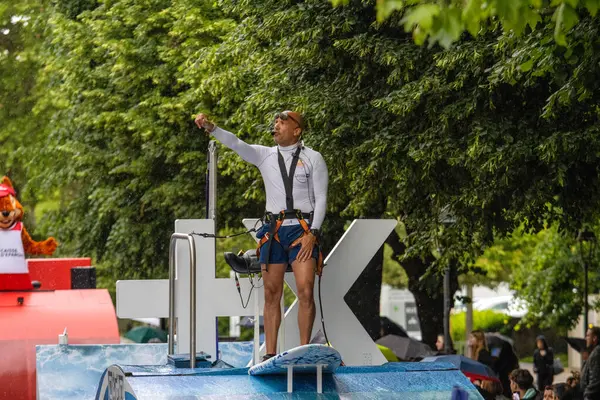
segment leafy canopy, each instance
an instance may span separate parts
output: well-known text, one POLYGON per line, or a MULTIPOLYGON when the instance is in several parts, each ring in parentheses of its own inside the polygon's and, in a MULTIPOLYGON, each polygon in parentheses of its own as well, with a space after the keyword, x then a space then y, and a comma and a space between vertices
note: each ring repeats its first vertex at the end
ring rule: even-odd
MULTIPOLYGON (((438 43, 446 48, 457 41, 465 31, 474 36, 488 30, 495 21, 499 21, 505 32, 513 32, 519 36, 528 28, 534 31, 540 23, 553 25, 554 38, 559 45, 566 46, 568 32, 579 22, 580 16, 588 14, 594 17, 600 7, 600 0, 454 0, 377 0, 377 20, 381 22, 390 17, 395 10, 402 14, 401 22, 407 31, 412 31, 415 42, 422 45, 427 39, 431 44, 438 43)), ((350 0, 331 0, 334 5, 348 4, 350 0)))

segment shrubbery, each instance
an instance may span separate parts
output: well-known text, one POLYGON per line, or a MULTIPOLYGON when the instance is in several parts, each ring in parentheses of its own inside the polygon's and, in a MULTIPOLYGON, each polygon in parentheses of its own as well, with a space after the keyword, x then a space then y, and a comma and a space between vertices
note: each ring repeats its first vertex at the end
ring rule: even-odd
MULTIPOLYGON (((512 326, 510 325, 511 317, 503 313, 496 312, 491 310, 481 310, 483 311, 473 310, 473 329, 477 329, 486 332, 499 332, 504 334, 508 333, 512 330, 512 326)), ((451 337, 454 342, 459 342, 468 340, 465 336, 466 316, 466 312, 463 312, 451 315, 450 323, 451 337)))

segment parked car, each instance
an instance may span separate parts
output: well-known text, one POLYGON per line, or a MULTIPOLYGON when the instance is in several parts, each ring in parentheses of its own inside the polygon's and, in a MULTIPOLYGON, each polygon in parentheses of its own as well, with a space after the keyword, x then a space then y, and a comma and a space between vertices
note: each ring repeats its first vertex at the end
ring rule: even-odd
MULTIPOLYGON (((519 299, 514 298, 514 296, 495 296, 497 297, 482 298, 478 299, 473 302, 473 309, 481 311, 486 310, 491 310, 503 313, 515 318, 522 318, 527 312, 527 306, 525 302, 519 299)), ((454 313, 466 311, 466 304, 459 304, 454 309, 454 313)))

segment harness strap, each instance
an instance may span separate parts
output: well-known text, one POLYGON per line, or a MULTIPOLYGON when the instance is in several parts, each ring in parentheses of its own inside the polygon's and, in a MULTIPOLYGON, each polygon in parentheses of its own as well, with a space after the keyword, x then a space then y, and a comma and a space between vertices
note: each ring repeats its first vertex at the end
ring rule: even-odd
MULTIPOLYGON (((267 213, 265 220, 270 223, 270 227, 269 232, 262 237, 258 244, 256 252, 257 255, 260 259, 260 249, 266 242, 265 250, 267 253, 265 257, 265 269, 268 273, 268 268, 272 241, 275 240, 281 244, 278 232, 283 223, 286 218, 292 217, 297 219, 303 230, 301 237, 310 233, 310 228, 304 217, 305 214, 298 210, 283 210, 276 217, 271 213, 267 213)), ((318 240, 316 244, 319 251, 315 272, 317 276, 321 277, 322 275, 324 265, 323 260, 323 255, 318 240)))
MULTIPOLYGON (((301 150, 301 146, 298 146, 292 158, 289 174, 287 172, 284 159, 278 148, 278 161, 286 195, 286 206, 287 210, 294 210, 293 191, 293 179, 301 150)), ((267 271, 270 257, 271 244, 273 239, 280 242, 278 234, 279 229, 289 211, 283 210, 279 214, 275 222, 272 214, 267 214, 268 218, 270 215, 271 223, 269 233, 262 238, 258 245, 257 254, 260 255, 260 248, 266 241, 266 249, 267 253, 265 259, 265 267, 267 271)), ((295 214, 300 214, 300 218, 302 218, 302 213, 296 210, 295 214)))
MULTIPOLYGON (((318 258, 317 260, 315 273, 320 277, 322 276, 323 266, 323 254, 321 250, 320 246, 317 239, 317 243, 315 244, 318 248, 319 252, 318 258)), ((298 220, 304 231, 302 235, 302 236, 306 235, 310 233, 310 228, 307 223, 305 219, 300 217, 298 220)))
POLYGON ((296 219, 300 220, 301 218, 305 219, 312 220, 314 212, 306 213, 304 213, 299 210, 283 210, 278 214, 276 218, 285 219, 296 219))
POLYGON ((260 249, 261 245, 265 242, 267 243, 265 249, 266 253, 265 260, 265 269, 268 273, 268 266, 269 264, 271 245, 274 238, 278 242, 280 242, 278 231, 282 224, 283 220, 278 218, 275 223, 271 222, 270 229, 268 233, 262 238, 257 251, 257 255, 260 256, 260 249))
POLYGON ((282 177, 286 194, 286 206, 287 210, 294 210, 293 191, 293 180, 295 171, 298 161, 301 149, 299 145, 296 151, 293 156, 288 176, 287 172, 284 159, 281 153, 278 148, 278 159, 280 170, 282 177))

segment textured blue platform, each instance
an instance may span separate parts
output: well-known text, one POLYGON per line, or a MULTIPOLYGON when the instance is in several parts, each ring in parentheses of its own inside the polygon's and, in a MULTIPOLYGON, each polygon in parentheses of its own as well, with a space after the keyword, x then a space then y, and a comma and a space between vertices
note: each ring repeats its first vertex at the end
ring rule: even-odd
MULTIPOLYGON (((36 346, 36 373, 38 396, 38 400, 69 400, 94 399, 103 372, 110 366, 114 364, 146 365, 161 366, 167 364, 167 344, 116 344, 114 345, 42 345, 36 346)), ((240 367, 245 367, 251 359, 253 346, 252 342, 224 342, 219 345, 222 360, 233 366, 240 367)))
MULTIPOLYGON (((119 363, 128 376, 125 377, 139 399, 209 398, 214 399, 314 399, 316 382, 313 376, 294 376, 294 395, 286 394, 287 386, 285 376, 250 377, 247 368, 226 369, 177 369, 167 365, 167 344, 129 345, 72 345, 37 346, 37 366, 38 400, 95 399, 104 371, 111 365, 119 363), (124 366, 131 363, 138 366, 124 366)), ((453 386, 457 385, 469 392, 469 399, 482 399, 465 376, 450 363, 390 363, 380 367, 339 367, 334 375, 323 375, 323 394, 319 399, 383 399, 394 398, 426 400, 449 399, 453 386)), ((251 360, 252 342, 242 343, 220 343, 221 358, 231 365, 243 367, 251 360)))
MULTIPOLYGON (((311 375, 299 375, 294 377, 294 394, 287 394, 287 377, 274 375, 266 376, 248 376, 248 368, 224 369, 176 369, 170 366, 122 366, 127 384, 135 395, 132 399, 191 399, 208 397, 214 399, 316 399, 316 377, 311 375)), ((458 386, 467 391, 470 399, 482 399, 475 388, 463 374, 449 363, 389 363, 383 366, 361 367, 339 367, 334 375, 323 375, 323 394, 318 396, 319 399, 379 399, 450 400, 453 387, 458 386)), ((108 393, 96 398, 102 400, 108 400, 108 393)))

